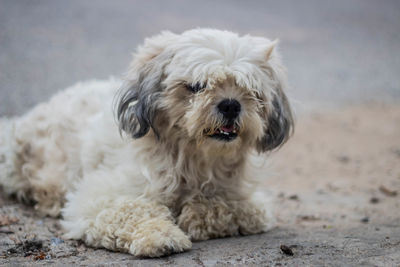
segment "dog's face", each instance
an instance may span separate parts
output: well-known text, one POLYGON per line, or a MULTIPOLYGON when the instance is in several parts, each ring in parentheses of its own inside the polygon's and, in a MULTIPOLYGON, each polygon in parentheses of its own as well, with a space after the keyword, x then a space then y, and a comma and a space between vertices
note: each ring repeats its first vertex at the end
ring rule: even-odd
POLYGON ((226 150, 253 147, 259 152, 271 150, 285 142, 291 133, 293 122, 288 102, 283 90, 286 80, 285 73, 275 50, 275 43, 263 38, 246 36, 240 37, 230 32, 206 29, 198 29, 185 32, 180 36, 167 32, 146 40, 144 46, 138 49, 128 73, 127 82, 118 101, 118 117, 121 129, 130 134, 135 138, 139 138, 147 134, 151 128, 159 140, 166 142, 194 142, 203 147, 226 150))

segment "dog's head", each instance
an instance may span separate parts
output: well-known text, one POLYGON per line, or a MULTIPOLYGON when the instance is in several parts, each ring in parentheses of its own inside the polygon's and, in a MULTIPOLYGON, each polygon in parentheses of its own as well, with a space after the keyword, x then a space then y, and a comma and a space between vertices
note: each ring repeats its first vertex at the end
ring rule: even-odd
POLYGON ((135 138, 140 138, 151 132, 161 141, 172 142, 195 142, 201 146, 212 148, 236 149, 240 147, 253 147, 260 152, 272 150, 278 147, 288 139, 293 128, 292 114, 284 90, 286 86, 286 75, 276 50, 276 43, 262 37, 240 36, 231 32, 208 29, 196 29, 177 35, 170 32, 165 32, 146 40, 143 46, 139 47, 127 74, 127 81, 118 98, 117 113, 120 128, 135 138))

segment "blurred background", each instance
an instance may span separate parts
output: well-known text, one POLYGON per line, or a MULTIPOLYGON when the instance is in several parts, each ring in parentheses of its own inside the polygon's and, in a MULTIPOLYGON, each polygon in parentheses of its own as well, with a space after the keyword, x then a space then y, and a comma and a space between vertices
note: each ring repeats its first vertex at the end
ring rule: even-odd
POLYGON ((105 79, 111 76, 121 76, 130 61, 131 54, 144 38, 158 33, 162 30, 170 30, 177 33, 196 27, 208 27, 231 30, 243 34, 261 35, 273 39, 280 39, 280 49, 285 63, 288 68, 291 87, 289 94, 299 111, 316 106, 331 106, 372 101, 386 101, 397 102, 400 98, 400 1, 347 0, 327 1, 312 0, 300 1, 265 1, 213 0, 193 1, 176 0, 138 1, 111 1, 107 0, 87 1, 55 1, 51 0, 31 1, 0 0, 0 115, 20 115, 37 103, 49 98, 55 92, 82 80, 93 79, 105 79))

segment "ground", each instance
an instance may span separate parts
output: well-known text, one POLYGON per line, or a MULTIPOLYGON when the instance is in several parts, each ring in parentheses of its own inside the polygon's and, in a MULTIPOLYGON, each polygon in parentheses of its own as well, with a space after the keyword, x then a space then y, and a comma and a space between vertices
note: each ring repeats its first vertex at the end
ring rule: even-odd
POLYGON ((400 106, 370 104, 327 111, 314 111, 298 118, 296 132, 294 136, 282 150, 270 156, 265 165, 258 170, 263 186, 263 191, 271 195, 271 204, 278 222, 276 228, 265 234, 242 237, 228 238, 194 243, 192 251, 157 259, 139 259, 129 255, 88 248, 81 243, 62 239, 60 226, 56 219, 38 217, 30 208, 3 197, 0 201, 0 264, 25 265, 54 263, 59 264, 81 264, 85 265, 112 264, 116 265, 135 264, 143 266, 186 266, 191 265, 206 266, 243 265, 247 266, 263 264, 273 266, 288 265, 385 266, 398 266, 400 262, 400 106))
POLYGON ((347 0, 325 1, 315 0, 257 1, 211 0, 197 1, 165 0, 137 1, 130 0, 64 1, 45 0, 37 1, 0 0, 0 116, 18 116, 62 89, 79 81, 90 79, 105 79, 112 75, 120 76, 128 65, 131 52, 146 37, 167 29, 177 32, 196 27, 212 27, 280 39, 279 50, 288 69, 290 86, 288 94, 297 116, 297 127, 293 138, 279 151, 270 155, 262 168, 257 170, 262 183, 261 190, 269 193, 279 227, 261 235, 221 239, 195 243, 191 251, 159 259, 136 259, 129 255, 90 249, 79 243, 61 239, 61 230, 57 220, 37 216, 32 209, 5 198, 0 192, 0 265, 15 265, 52 264, 171 266, 253 265, 288 266, 298 265, 369 266, 400 266, 400 52, 400 5, 398 0, 347 0))

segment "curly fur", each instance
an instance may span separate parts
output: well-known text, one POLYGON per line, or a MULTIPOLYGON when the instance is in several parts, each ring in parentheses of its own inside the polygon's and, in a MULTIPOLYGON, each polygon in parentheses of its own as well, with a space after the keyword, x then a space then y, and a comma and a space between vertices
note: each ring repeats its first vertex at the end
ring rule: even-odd
POLYGON ((276 50, 276 43, 262 37, 240 36, 231 32, 208 29, 194 29, 178 35, 167 31, 146 40, 144 45, 138 48, 124 80, 92 81, 78 84, 59 93, 46 103, 39 105, 22 117, 0 121, 0 182, 7 194, 15 194, 20 200, 33 202, 36 209, 43 214, 54 216, 62 214, 65 237, 84 240, 87 245, 126 252, 139 256, 160 256, 189 249, 192 241, 243 234, 261 233, 271 227, 273 219, 266 215, 265 205, 254 197, 254 179, 250 173, 249 156, 253 151, 266 152, 280 147, 289 137, 293 128, 293 121, 288 101, 285 95, 286 75, 276 50), (225 99, 235 99, 241 106, 240 113, 233 123, 238 130, 237 138, 228 142, 209 137, 229 122, 218 109, 218 104, 225 99), (187 88, 195 84, 204 85, 204 89, 194 93, 187 88))

